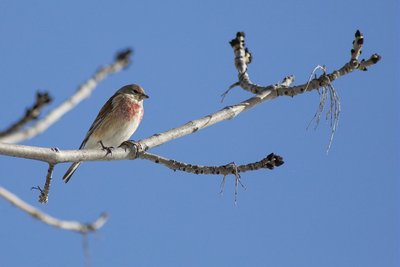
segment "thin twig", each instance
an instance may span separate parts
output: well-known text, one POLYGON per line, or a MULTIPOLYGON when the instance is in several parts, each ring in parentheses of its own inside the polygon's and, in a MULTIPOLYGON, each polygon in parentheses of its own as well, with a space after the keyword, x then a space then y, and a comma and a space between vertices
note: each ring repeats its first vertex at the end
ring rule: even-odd
POLYGON ((39 190, 41 191, 39 198, 39 202, 43 204, 47 203, 48 201, 48 197, 50 189, 51 179, 52 179, 52 175, 54 168, 54 164, 49 164, 48 171, 46 177, 45 185, 43 190, 39 190))
POLYGON ((51 226, 65 230, 73 231, 81 233, 87 233, 95 231, 99 229, 104 225, 107 220, 108 216, 106 213, 101 214, 99 218, 95 221, 91 223, 82 223, 75 221, 66 221, 58 219, 39 210, 25 202, 15 195, 9 191, 2 187, 0 187, 0 196, 12 204, 16 207, 30 215, 36 219, 42 222, 51 226))
POLYGON ((284 162, 282 157, 273 153, 270 154, 261 160, 256 162, 237 166, 236 164, 229 163, 229 164, 218 166, 212 166, 194 165, 170 159, 157 155, 146 152, 142 152, 144 153, 139 153, 139 158, 149 160, 158 164, 161 164, 165 166, 174 171, 178 170, 193 174, 224 175, 235 174, 262 169, 269 169, 271 170, 282 165, 284 162))
POLYGON ((24 126, 31 121, 36 120, 39 116, 43 108, 47 105, 53 100, 47 92, 37 92, 35 102, 32 107, 26 109, 24 116, 16 122, 12 124, 9 128, 5 130, 0 132, 0 138, 7 136, 19 131, 24 126))
POLYGON ((194 165, 177 161, 146 152, 139 153, 139 158, 150 160, 158 164, 161 164, 169 168, 174 171, 178 170, 190 173, 199 174, 206 174, 223 175, 223 177, 220 186, 220 195, 223 195, 226 179, 226 177, 231 174, 233 174, 235 178, 234 203, 237 205, 238 187, 240 183, 242 188, 246 189, 242 182, 240 173, 243 173, 247 171, 252 171, 260 169, 269 169, 271 170, 284 164, 283 158, 273 153, 269 154, 268 156, 257 162, 247 164, 243 165, 237 165, 233 162, 225 165, 219 166, 210 166, 194 165))

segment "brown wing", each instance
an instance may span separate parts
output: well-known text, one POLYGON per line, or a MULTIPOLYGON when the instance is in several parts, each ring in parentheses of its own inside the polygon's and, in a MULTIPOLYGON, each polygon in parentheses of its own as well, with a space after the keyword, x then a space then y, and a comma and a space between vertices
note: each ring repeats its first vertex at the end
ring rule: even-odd
POLYGON ((84 140, 83 141, 79 149, 82 149, 86 143, 91 134, 101 125, 104 120, 105 116, 112 110, 113 106, 113 99, 119 94, 117 93, 116 93, 105 103, 99 112, 96 118, 89 129, 84 140))

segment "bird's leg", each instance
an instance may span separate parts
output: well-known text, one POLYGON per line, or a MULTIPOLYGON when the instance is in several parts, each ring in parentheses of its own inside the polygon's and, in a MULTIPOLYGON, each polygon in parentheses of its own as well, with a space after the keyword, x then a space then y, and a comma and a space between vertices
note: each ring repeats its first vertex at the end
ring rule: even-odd
POLYGON ((112 149, 115 148, 111 146, 109 147, 104 146, 103 142, 100 140, 99 143, 101 145, 102 149, 107 151, 106 153, 106 157, 109 153, 110 154, 112 155, 112 149))

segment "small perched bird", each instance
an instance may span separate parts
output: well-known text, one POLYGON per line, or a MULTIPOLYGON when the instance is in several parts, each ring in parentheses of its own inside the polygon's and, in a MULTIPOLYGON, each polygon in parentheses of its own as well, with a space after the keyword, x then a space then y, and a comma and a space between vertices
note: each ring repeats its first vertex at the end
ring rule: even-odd
MULTIPOLYGON (((127 141, 136 130, 141 122, 144 113, 143 100, 149 97, 145 93, 143 88, 135 84, 125 86, 120 89, 104 104, 90 128, 79 149, 83 149, 106 148, 118 146, 125 141, 127 141)), ((67 183, 73 174, 82 162, 74 162, 67 171, 63 177, 63 181, 67 183)))

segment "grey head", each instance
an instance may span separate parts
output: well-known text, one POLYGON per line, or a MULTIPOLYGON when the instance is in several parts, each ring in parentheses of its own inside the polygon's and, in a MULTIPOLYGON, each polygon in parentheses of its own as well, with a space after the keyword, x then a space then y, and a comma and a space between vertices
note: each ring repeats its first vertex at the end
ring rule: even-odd
POLYGON ((138 101, 149 98, 149 96, 145 94, 145 93, 144 89, 140 86, 135 84, 131 84, 129 85, 124 86, 116 92, 118 93, 116 94, 130 94, 134 96, 138 101))

